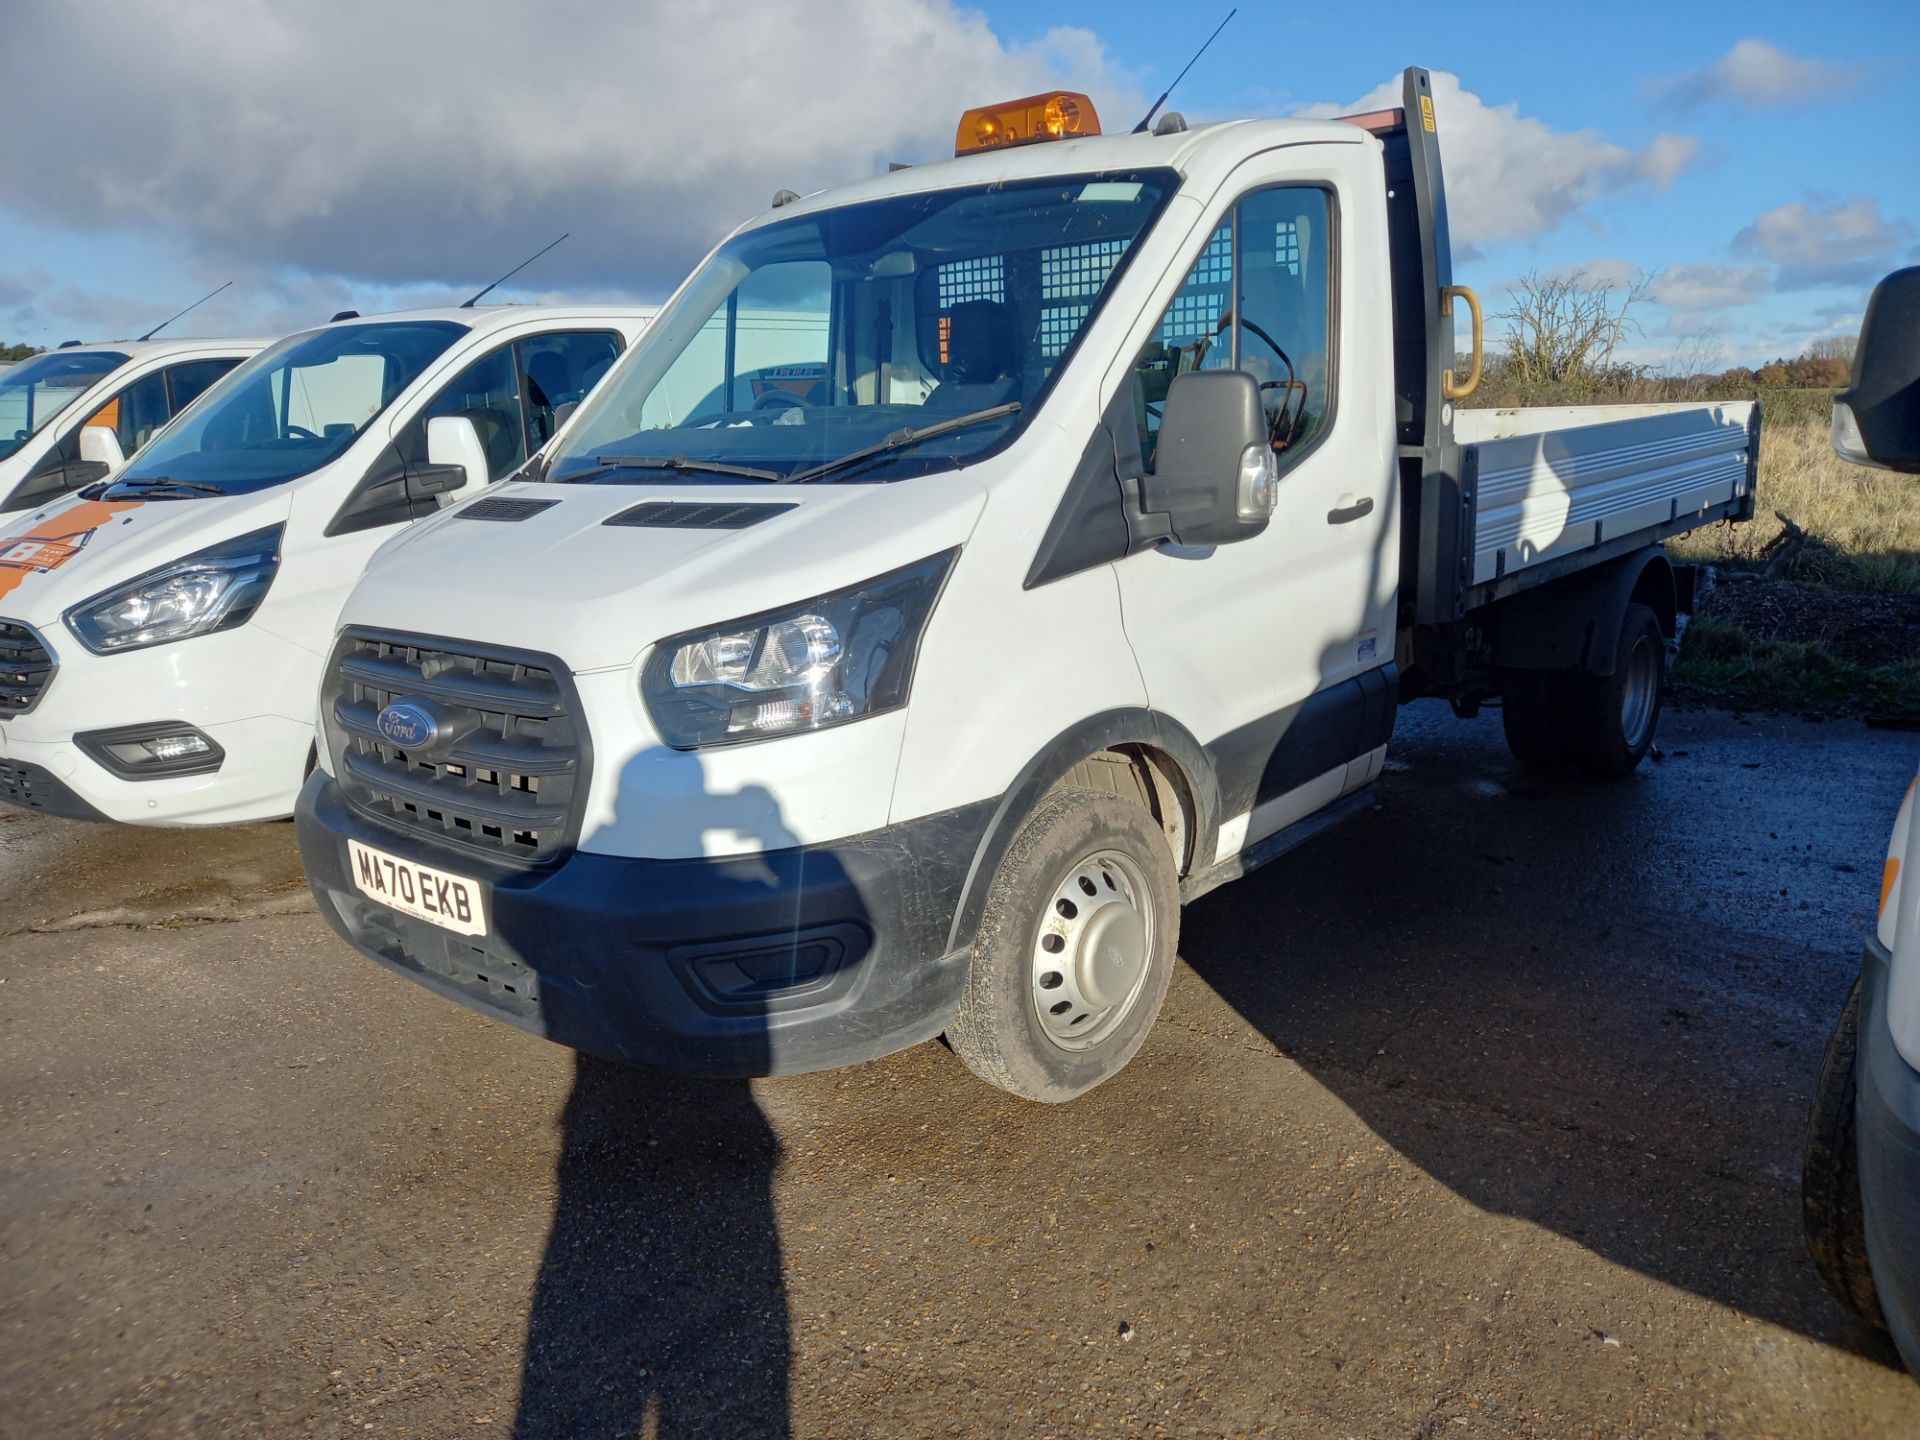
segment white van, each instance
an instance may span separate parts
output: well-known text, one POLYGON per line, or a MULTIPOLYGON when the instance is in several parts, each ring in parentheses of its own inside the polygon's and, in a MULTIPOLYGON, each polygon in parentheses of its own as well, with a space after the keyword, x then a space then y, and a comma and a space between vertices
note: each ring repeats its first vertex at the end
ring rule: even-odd
POLYGON ((0 515, 43 506, 76 489, 111 476, 156 433, 237 364, 261 350, 268 341, 239 339, 133 341, 92 345, 69 344, 0 369, 0 515))
POLYGON ((523 481, 436 516, 382 552, 349 598, 321 693, 322 761, 296 812, 303 860, 324 916, 363 953, 451 998, 581 1049, 673 1069, 737 1076, 847 1064, 941 1035, 981 1077, 1026 1097, 1060 1101, 1114 1073, 1141 1045, 1172 974, 1181 906, 1370 802, 1401 699, 1439 694, 1463 711, 1502 697, 1512 747, 1530 762, 1619 776, 1645 756, 1658 721, 1665 649, 1689 590, 1659 542, 1700 524, 1750 516, 1759 419, 1752 404, 1454 413, 1479 374, 1478 300, 1452 283, 1433 101, 1425 72, 1408 72, 1404 107, 1350 121, 1250 121, 1102 137, 1085 96, 1045 95, 966 116, 956 157, 778 206, 722 243, 523 481), (687 367, 711 374, 710 327, 773 309, 814 314, 806 391, 760 408, 738 376, 692 412, 675 402, 687 367), (1451 309, 1475 314, 1472 372, 1455 376, 1451 309))
POLYGON ((342 601, 372 553, 406 524, 521 467, 642 331, 653 311, 637 307, 479 307, 346 318, 281 340, 226 377, 128 463, 113 482, 14 516, 0 535, 0 800, 63 815, 141 823, 205 824, 289 814, 313 750, 313 695, 342 601))

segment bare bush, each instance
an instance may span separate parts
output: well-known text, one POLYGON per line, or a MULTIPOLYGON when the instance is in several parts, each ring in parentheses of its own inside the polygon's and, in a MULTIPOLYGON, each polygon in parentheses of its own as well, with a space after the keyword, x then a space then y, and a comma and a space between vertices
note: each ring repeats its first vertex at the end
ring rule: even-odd
POLYGON ((1638 368, 1617 364, 1614 357, 1622 342, 1639 330, 1630 312, 1646 296, 1652 277, 1643 274, 1624 290, 1608 280, 1591 278, 1583 269, 1559 274, 1526 273, 1508 291, 1509 307, 1493 316, 1506 324, 1505 349, 1499 364, 1510 382, 1523 388, 1626 378, 1621 372, 1638 368))

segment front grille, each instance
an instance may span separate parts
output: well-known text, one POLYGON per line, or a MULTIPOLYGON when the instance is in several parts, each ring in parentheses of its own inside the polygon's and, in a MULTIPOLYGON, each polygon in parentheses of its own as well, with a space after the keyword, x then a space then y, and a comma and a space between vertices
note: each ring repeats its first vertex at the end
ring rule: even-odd
POLYGON ((37 633, 30 627, 16 622, 0 621, 0 716, 23 714, 33 709, 50 682, 56 663, 37 633))
POLYGON ((553 658, 380 632, 348 632, 336 651, 322 703, 337 780, 348 804, 388 824, 494 858, 527 863, 551 862, 570 845, 578 806, 585 796, 589 749, 566 670, 553 658), (404 699, 429 710, 438 724, 439 735, 412 752, 382 734, 376 721, 383 707, 404 699))

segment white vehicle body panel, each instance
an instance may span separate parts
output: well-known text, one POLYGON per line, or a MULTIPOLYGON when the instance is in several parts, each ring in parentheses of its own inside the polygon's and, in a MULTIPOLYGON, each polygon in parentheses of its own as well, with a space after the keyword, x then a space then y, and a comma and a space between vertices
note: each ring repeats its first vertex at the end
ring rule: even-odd
MULTIPOLYGON (((352 318, 347 325, 447 319, 468 327, 338 457, 297 478, 252 492, 187 499, 92 501, 71 497, 14 517, 0 534, 0 618, 32 627, 55 661, 55 674, 32 709, 0 719, 0 757, 46 769, 104 817, 129 823, 212 824, 289 814, 313 746, 315 686, 346 595, 374 552, 407 526, 381 525, 328 536, 325 532, 382 452, 467 366, 517 340, 558 331, 609 331, 630 347, 652 316, 651 308, 584 306, 480 308, 352 318), (95 654, 82 645, 62 618, 75 604, 222 542, 277 524, 284 525, 278 570, 264 599, 246 622, 230 630, 117 653, 95 654), (175 719, 194 726, 217 742, 226 754, 216 773, 130 780, 111 773, 73 744, 76 733, 175 719), (70 523, 84 538, 77 553, 53 568, 8 572, 6 538, 59 530, 70 523)), ((301 402, 327 415, 326 395, 313 393, 301 402)))

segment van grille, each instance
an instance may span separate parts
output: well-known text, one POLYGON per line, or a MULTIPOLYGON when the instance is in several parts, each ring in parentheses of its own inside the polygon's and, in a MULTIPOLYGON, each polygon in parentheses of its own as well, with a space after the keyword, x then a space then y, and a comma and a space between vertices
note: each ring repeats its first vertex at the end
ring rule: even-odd
POLYGON ((337 781, 348 804, 384 823, 496 859, 530 863, 547 863, 565 852, 576 830, 576 813, 586 793, 588 746, 569 678, 563 665, 550 657, 381 632, 349 632, 336 650, 321 704, 337 781), (437 722, 437 736, 410 751, 381 733, 377 721, 383 707, 404 700, 428 710, 437 722))
POLYGON ((55 667, 54 659, 32 627, 15 622, 0 620, 0 716, 23 714, 33 709, 51 680, 55 667))

